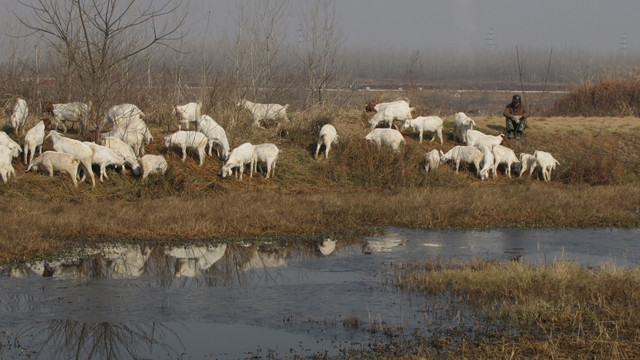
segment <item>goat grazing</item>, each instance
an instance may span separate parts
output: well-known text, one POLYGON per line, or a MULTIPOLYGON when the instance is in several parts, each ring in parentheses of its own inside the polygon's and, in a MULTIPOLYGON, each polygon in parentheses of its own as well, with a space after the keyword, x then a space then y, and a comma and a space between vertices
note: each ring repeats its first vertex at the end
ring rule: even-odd
POLYGON ((181 131, 165 136, 164 141, 165 147, 179 146, 182 150, 182 162, 186 161, 187 148, 192 148, 197 150, 199 159, 199 165, 202 166, 206 155, 205 149, 208 143, 208 139, 203 133, 195 131, 181 131))
POLYGON ((389 128, 392 128, 394 120, 404 121, 413 118, 411 113, 415 108, 410 107, 408 102, 404 100, 399 100, 397 101, 377 104, 374 108, 377 111, 369 121, 369 125, 372 130, 381 122, 389 123, 389 128))
POLYGON ((318 159, 318 155, 321 147, 323 144, 325 147, 325 159, 327 159, 332 144, 338 144, 338 137, 337 132, 334 126, 330 124, 325 124, 320 130, 319 134, 315 153, 314 158, 318 159))
POLYGON ((82 142, 93 149, 92 164, 99 166, 100 171, 100 175, 99 179, 102 183, 104 178, 109 179, 106 173, 106 167, 112 165, 123 167, 126 162, 124 156, 117 153, 108 147, 91 142, 82 142))
POLYGON ((80 160, 73 154, 54 151, 45 151, 45 152, 32 161, 26 171, 34 170, 37 171, 41 167, 48 172, 50 177, 53 177, 54 171, 65 172, 71 177, 73 185, 77 188, 77 176, 78 168, 80 164, 80 160))
POLYGON ((184 105, 175 105, 172 112, 172 116, 177 117, 179 122, 178 125, 180 131, 183 123, 185 125, 185 129, 188 130, 191 122, 195 122, 199 118, 201 113, 202 103, 191 102, 184 105))
POLYGON ((483 152, 476 147, 470 146, 457 145, 450 150, 446 153, 440 152, 441 156, 440 160, 442 164, 443 163, 452 160, 455 162, 456 173, 458 173, 459 166, 461 162, 468 163, 473 163, 476 169, 476 173, 479 178, 481 169, 480 164, 484 157, 483 152))
POLYGON ((53 118, 56 124, 55 131, 61 126, 63 129, 64 133, 67 133, 67 128, 66 123, 71 122, 73 127, 77 121, 80 123, 81 131, 85 131, 87 119, 92 107, 92 101, 88 103, 79 102, 63 103, 57 103, 47 102, 44 107, 46 113, 53 115, 53 118))
POLYGON ((494 156, 494 160, 493 177, 495 178, 496 172, 497 174, 497 169, 500 164, 506 164, 505 173, 510 179, 511 175, 511 167, 514 163, 519 164, 518 158, 516 156, 513 150, 504 146, 500 145, 493 145, 491 149, 494 156))
POLYGON ((404 129, 411 128, 415 131, 419 131, 419 142, 421 143, 423 139, 423 132, 427 131, 435 133, 434 134, 430 141, 432 142, 436 136, 439 138, 441 145, 443 142, 442 132, 443 126, 443 121, 440 117, 436 116, 421 116, 414 119, 409 119, 405 120, 403 125, 404 129))
POLYGON ((250 177, 252 177, 256 161, 255 146, 249 143, 244 143, 232 150, 225 164, 220 168, 219 175, 223 178, 232 174, 234 169, 238 169, 235 173, 236 178, 238 178, 238 173, 241 181, 244 171, 244 166, 249 163, 250 167, 250 177))
POLYGON ((241 106, 245 108, 250 111, 253 117, 254 125, 260 126, 260 121, 265 120, 275 120, 282 119, 286 121, 290 121, 287 116, 286 111, 290 104, 283 105, 277 104, 268 104, 254 103, 249 101, 245 99, 241 99, 237 104, 237 106, 241 106))
POLYGON ((141 171, 141 167, 133 150, 130 146, 118 138, 116 137, 108 137, 108 136, 101 139, 101 144, 106 147, 110 149, 116 153, 124 158, 126 164, 130 166, 135 176, 140 175, 141 171))
POLYGON ((424 169, 427 173, 431 170, 435 170, 439 167, 440 161, 440 154, 438 150, 434 149, 425 154, 425 162, 424 169))
POLYGON ((61 135, 56 130, 51 130, 45 138, 50 138, 53 143, 53 147, 55 151, 71 154, 78 158, 83 168, 89 175, 92 182, 92 186, 95 186, 95 177, 92 168, 93 149, 87 145, 78 140, 68 138, 61 135))
POLYGON ((222 160, 226 160, 229 154, 230 148, 225 130, 210 117, 207 115, 203 115, 196 119, 196 130, 204 134, 208 138, 209 156, 212 156, 212 149, 215 145, 217 156, 222 160))
POLYGON ((537 150, 532 154, 536 160, 536 166, 540 167, 545 182, 551 182, 551 172, 555 169, 556 165, 561 165, 550 153, 538 150, 537 150))
POLYGON ((138 159, 140 164, 142 168, 142 180, 146 179, 149 175, 157 173, 164 175, 168 167, 167 162, 163 156, 159 155, 155 155, 147 154, 138 159))
POLYGON ((472 130, 476 125, 475 121, 468 117, 462 111, 454 115, 454 140, 459 140, 466 145, 467 139, 466 134, 467 130, 472 130))
POLYGON ((25 126, 29 111, 26 101, 24 99, 18 98, 13 109, 13 112, 10 118, 10 125, 14 130, 17 135, 20 131, 24 132, 24 126, 25 126))
POLYGON ((373 130, 364 138, 376 145, 378 149, 383 145, 389 146, 395 151, 399 151, 400 145, 406 143, 406 142, 401 133, 397 130, 393 129, 378 128, 373 130))
POLYGON ((274 175, 277 159, 280 151, 277 146, 271 143, 267 143, 263 144, 259 144, 254 146, 255 156, 256 160, 254 164, 254 171, 257 172, 257 169, 260 164, 264 164, 266 167, 266 173, 265 178, 272 178, 274 175))
POLYGON ((30 164, 33 159, 36 149, 39 149, 39 154, 42 154, 42 147, 44 142, 45 134, 45 128, 51 124, 50 119, 43 119, 30 129, 27 132, 25 136, 23 147, 24 164, 26 165, 30 164))

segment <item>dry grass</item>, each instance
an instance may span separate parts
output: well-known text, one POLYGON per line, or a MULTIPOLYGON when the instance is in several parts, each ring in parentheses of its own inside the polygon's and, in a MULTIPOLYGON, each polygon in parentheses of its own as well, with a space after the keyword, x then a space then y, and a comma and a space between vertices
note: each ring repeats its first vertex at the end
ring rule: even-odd
MULTIPOLYGON (((452 115, 445 117, 445 143, 417 141, 417 134, 405 133, 407 144, 400 152, 379 151, 363 140, 368 131, 366 124, 369 117, 359 106, 310 108, 290 114, 292 121, 279 127, 260 129, 248 126, 248 114, 241 113, 234 119, 231 109, 221 108, 214 118, 226 127, 231 144, 273 142, 282 150, 274 178, 267 180, 262 174, 240 181, 216 176, 223 162, 209 156, 200 168, 193 153, 181 164, 179 150, 163 148, 162 139, 168 128, 163 125, 152 127, 154 141, 146 148, 148 153, 163 154, 170 164, 165 177, 152 176, 145 181, 109 170, 110 180, 91 189, 86 183, 74 189, 68 177, 28 173, 20 162, 14 162, 17 178, 0 187, 0 203, 5 225, 0 231, 0 260, 39 256, 63 250, 68 241, 90 241, 94 239, 147 240, 228 239, 246 236, 315 234, 344 231, 364 226, 392 225, 437 228, 459 227, 546 226, 638 226, 640 219, 640 188, 638 182, 640 167, 639 120, 635 118, 529 118, 530 127, 521 141, 504 141, 518 153, 538 149, 550 152, 562 163, 553 174, 551 185, 535 178, 505 178, 503 174, 495 180, 479 181, 466 166, 456 176, 450 164, 442 165, 437 171, 425 174, 423 168, 424 154, 434 148, 446 151, 455 145, 452 139, 452 115), (329 159, 313 160, 319 126, 330 121, 338 130, 341 142, 331 151, 329 159)), ((504 126, 502 118, 496 116, 474 117, 480 130, 493 134, 501 132, 504 126)))
POLYGON ((436 261, 419 264, 397 266, 395 272, 396 283, 399 287, 436 295, 450 293, 461 297, 489 319, 498 319, 503 326, 488 327, 484 333, 470 336, 462 334, 456 341, 437 336, 423 342, 422 349, 414 347, 428 358, 465 358, 482 359, 505 358, 570 358, 631 359, 640 357, 639 311, 640 307, 640 268, 619 268, 609 265, 596 268, 587 268, 569 261, 562 261, 548 265, 533 265, 516 262, 493 262, 441 263, 436 261))

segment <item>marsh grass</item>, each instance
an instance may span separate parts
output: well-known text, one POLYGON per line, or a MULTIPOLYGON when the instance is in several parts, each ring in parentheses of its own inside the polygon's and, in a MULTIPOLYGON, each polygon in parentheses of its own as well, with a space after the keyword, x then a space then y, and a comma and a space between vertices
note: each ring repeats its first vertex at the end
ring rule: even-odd
POLYGON ((565 259, 549 264, 529 264, 512 261, 486 261, 452 262, 429 261, 423 264, 398 264, 394 270, 395 285, 434 296, 452 292, 468 302, 490 322, 497 318, 505 327, 489 327, 480 335, 465 336, 459 341, 441 343, 434 347, 436 341, 447 338, 437 336, 424 343, 432 348, 424 352, 428 358, 454 358, 458 357, 484 359, 503 357, 632 359, 640 356, 640 335, 637 330, 640 325, 640 268, 622 268, 612 265, 590 268, 565 259), (512 326, 518 331, 513 333, 512 326))

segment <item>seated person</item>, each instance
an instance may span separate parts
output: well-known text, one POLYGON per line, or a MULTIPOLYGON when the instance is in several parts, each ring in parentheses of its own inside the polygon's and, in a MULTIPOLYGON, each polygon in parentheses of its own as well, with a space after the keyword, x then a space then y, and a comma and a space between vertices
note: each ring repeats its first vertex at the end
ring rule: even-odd
POLYGON ((515 94, 513 97, 511 103, 507 105, 503 113, 506 119, 506 127, 507 137, 510 138, 514 137, 518 140, 522 134, 527 127, 527 123, 526 118, 530 115, 526 105, 522 104, 520 95, 515 94))

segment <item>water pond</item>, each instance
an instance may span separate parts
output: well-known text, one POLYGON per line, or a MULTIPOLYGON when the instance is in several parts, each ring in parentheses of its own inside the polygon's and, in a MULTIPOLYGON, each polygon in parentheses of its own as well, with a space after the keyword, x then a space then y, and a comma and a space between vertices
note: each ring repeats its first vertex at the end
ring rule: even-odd
POLYGON ((591 266, 608 263, 624 266, 636 266, 640 260, 640 230, 581 229, 561 230, 425 231, 402 228, 386 228, 383 234, 346 244, 329 240, 320 245, 302 244, 287 246, 266 243, 254 244, 209 244, 172 248, 156 245, 109 245, 84 250, 85 256, 62 260, 44 261, 0 268, 0 358, 143 358, 218 359, 271 358, 318 354, 339 355, 342 351, 372 344, 382 344, 398 337, 420 335, 461 319, 439 313, 436 305, 422 295, 398 290, 385 281, 384 268, 394 263, 421 261, 428 259, 515 259, 533 262, 550 262, 563 257, 591 266))

